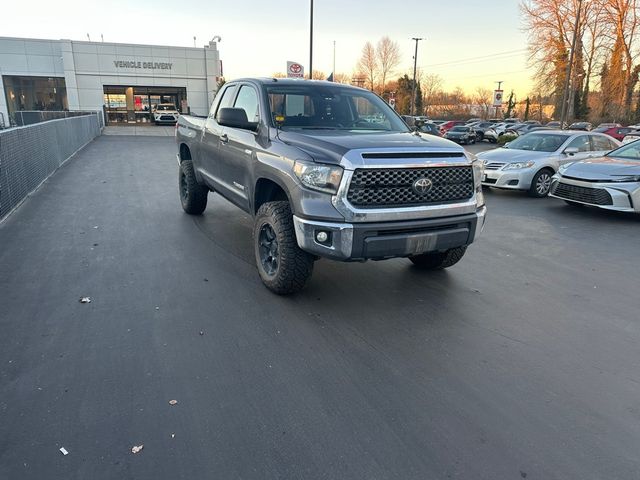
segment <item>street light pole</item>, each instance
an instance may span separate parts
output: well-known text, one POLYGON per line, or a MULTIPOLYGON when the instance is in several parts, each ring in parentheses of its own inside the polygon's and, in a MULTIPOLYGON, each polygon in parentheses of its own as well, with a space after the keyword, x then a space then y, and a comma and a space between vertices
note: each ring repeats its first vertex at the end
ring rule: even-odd
POLYGON ((413 37, 412 40, 415 41, 414 65, 413 75, 412 92, 410 112, 410 115, 413 116, 415 111, 415 106, 416 84, 416 78, 417 62, 418 42, 424 39, 422 38, 413 37))
POLYGON ((578 0, 578 9, 575 22, 570 56, 568 64, 564 88, 562 106, 561 111, 560 128, 565 129, 565 122, 567 111, 568 96, 570 85, 570 81, 572 70, 572 66, 574 58, 576 42, 578 34, 582 3, 582 0, 578 0))
POLYGON ((313 22, 314 4, 314 0, 310 0, 310 34, 309 57, 309 80, 313 79, 312 74, 313 76, 313 22))
POLYGON ((334 83, 335 81, 335 75, 336 75, 335 71, 335 67, 336 49, 336 42, 334 39, 333 44, 333 67, 332 74, 334 83))

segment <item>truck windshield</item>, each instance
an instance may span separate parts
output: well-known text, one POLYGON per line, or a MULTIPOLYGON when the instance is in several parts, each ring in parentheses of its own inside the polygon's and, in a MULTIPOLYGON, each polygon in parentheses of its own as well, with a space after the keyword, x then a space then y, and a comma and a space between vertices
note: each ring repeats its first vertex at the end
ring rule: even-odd
POLYGON ((321 86, 312 84, 302 85, 275 85, 266 87, 269 102, 271 118, 275 127, 276 121, 284 129, 313 129, 330 130, 407 132, 409 129, 396 113, 379 97, 367 91, 337 86, 321 86))
POLYGON ((171 104, 161 104, 157 106, 157 110, 160 111, 172 111, 176 110, 175 106, 171 104))

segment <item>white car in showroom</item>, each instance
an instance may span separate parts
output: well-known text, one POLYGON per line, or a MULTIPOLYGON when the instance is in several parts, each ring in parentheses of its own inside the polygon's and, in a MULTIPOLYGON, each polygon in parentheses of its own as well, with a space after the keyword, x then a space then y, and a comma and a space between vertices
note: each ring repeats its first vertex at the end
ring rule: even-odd
POLYGON ((528 133, 517 138, 503 147, 477 154, 483 161, 485 170, 481 185, 488 187, 526 191, 533 197, 544 197, 548 195, 552 177, 562 165, 591 157, 599 157, 621 145, 618 141, 606 135, 592 132, 557 130, 541 130, 528 133))
POLYGON ((171 103, 163 103, 156 105, 153 114, 153 119, 156 124, 164 124, 162 123, 176 124, 180 114, 175 105, 171 103))
POLYGON ((572 206, 587 205, 609 210, 640 213, 640 142, 637 141, 623 146, 600 157, 582 160, 561 167, 552 180, 550 196, 564 200, 572 206))

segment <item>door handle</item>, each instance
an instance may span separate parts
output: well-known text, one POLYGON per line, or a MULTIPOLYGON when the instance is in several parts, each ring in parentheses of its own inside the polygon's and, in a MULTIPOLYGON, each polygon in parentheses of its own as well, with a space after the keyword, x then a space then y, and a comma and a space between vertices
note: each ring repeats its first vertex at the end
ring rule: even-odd
POLYGON ((220 137, 220 142, 225 144, 228 143, 228 138, 227 134, 222 134, 220 137))

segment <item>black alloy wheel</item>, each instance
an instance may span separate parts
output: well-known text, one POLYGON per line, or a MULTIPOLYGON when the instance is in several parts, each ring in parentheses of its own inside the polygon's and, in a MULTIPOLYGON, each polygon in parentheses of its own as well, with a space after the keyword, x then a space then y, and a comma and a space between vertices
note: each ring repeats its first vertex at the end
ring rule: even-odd
POLYGON ((258 242, 259 244, 260 260, 265 272, 270 276, 275 275, 278 269, 279 263, 279 255, 277 235, 270 224, 264 224, 260 230, 258 242))

